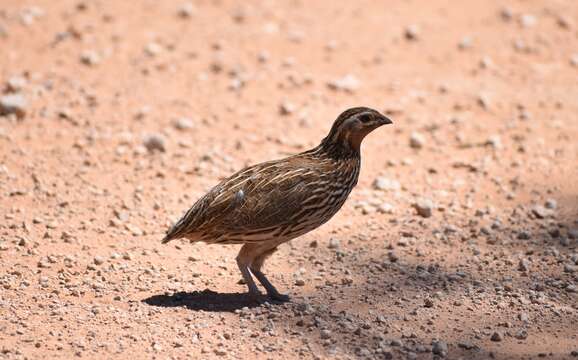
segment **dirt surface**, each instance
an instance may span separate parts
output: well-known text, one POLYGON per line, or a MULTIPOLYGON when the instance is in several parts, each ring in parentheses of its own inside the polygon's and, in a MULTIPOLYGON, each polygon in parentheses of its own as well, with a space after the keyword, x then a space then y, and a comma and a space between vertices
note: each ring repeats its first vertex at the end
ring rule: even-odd
POLYGON ((2 0, 0 6, 0 195, 0 358, 108 358, 411 359, 449 358, 454 359, 569 359, 578 357, 578 1, 493 1, 286 1, 134 1, 2 0), (350 106, 370 106, 389 114, 396 124, 376 130, 363 142, 361 179, 341 212, 325 226, 285 245, 269 260, 265 269, 279 289, 292 294, 292 303, 254 306, 247 302, 235 262, 237 246, 212 246, 175 241, 166 246, 159 244, 164 232, 196 199, 221 179, 244 166, 308 149, 320 141, 338 114, 350 106))

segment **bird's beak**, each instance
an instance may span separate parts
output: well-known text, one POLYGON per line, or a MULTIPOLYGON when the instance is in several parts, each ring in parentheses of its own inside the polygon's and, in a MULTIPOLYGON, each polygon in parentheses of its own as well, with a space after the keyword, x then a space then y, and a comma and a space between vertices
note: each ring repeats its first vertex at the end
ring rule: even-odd
POLYGON ((393 124, 393 121, 387 117, 383 115, 382 116, 380 120, 382 126, 383 125, 393 124))

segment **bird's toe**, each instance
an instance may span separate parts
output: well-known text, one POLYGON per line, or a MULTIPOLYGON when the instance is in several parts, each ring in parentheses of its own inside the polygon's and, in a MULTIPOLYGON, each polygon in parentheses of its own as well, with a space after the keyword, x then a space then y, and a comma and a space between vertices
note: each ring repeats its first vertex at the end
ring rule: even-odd
POLYGON ((272 300, 282 302, 290 302, 291 300, 290 296, 286 294, 276 293, 271 293, 267 295, 272 299, 272 300))
POLYGON ((247 295, 249 302, 253 303, 260 304, 264 303, 266 299, 260 292, 248 292, 247 295))

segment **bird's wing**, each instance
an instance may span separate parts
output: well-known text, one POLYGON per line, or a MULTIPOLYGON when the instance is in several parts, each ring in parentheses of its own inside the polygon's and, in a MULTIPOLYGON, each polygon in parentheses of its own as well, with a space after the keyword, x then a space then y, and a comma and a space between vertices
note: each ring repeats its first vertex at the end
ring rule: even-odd
POLYGON ((171 227, 162 241, 162 244, 174 239, 191 236, 208 230, 210 231, 227 219, 233 210, 242 205, 245 198, 244 191, 247 181, 250 185, 251 180, 259 176, 255 175, 277 162, 273 161, 267 163, 263 163, 243 169, 222 181, 201 198, 197 200, 193 206, 171 227))
POLYGON ((299 165, 294 166, 290 163, 273 163, 253 172, 249 177, 227 188, 227 194, 221 196, 225 202, 233 205, 227 213, 219 219, 218 227, 223 231, 230 233, 263 232, 269 232, 295 222, 309 207, 318 205, 320 199, 324 194, 318 190, 324 188, 317 183, 321 180, 320 170, 313 167, 306 167, 299 165))
POLYGON ((173 227, 166 236, 167 241, 197 233, 208 237, 223 236, 231 238, 243 238, 250 234, 264 234, 290 226, 301 218, 316 209, 326 194, 327 189, 321 183, 327 180, 323 168, 298 161, 285 159, 258 164, 242 170, 221 182, 195 203, 191 209, 173 227))

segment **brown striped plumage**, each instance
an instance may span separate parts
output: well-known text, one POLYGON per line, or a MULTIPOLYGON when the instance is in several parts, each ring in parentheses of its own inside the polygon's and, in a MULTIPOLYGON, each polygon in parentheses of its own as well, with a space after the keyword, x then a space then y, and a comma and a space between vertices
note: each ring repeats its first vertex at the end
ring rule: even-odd
POLYGON ((308 151, 283 159, 258 164, 244 169, 221 182, 195 203, 191 208, 169 231, 162 242, 185 237, 193 242, 199 241, 224 244, 244 244, 237 258, 238 265, 252 297, 256 297, 260 294, 251 275, 255 276, 265 288, 269 296, 278 300, 288 300, 287 296, 281 294, 274 288, 261 271, 264 260, 275 251, 278 245, 311 231, 329 220, 342 206, 358 179, 360 167, 360 145, 364 137, 379 126, 392 123, 388 118, 369 108, 360 107, 347 110, 336 119, 327 137, 323 139, 320 145, 308 151))

